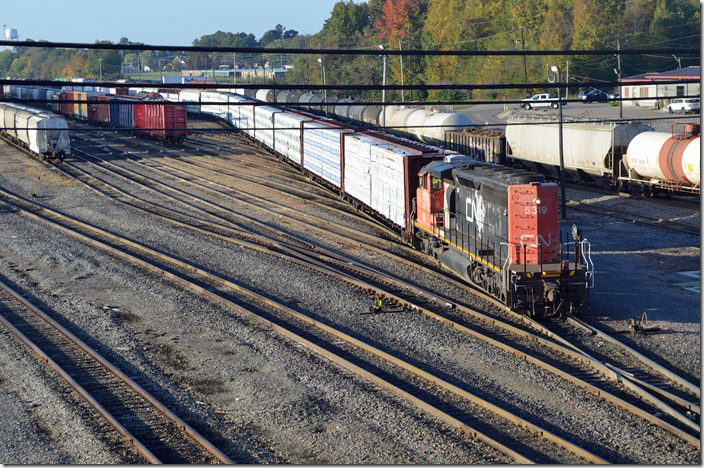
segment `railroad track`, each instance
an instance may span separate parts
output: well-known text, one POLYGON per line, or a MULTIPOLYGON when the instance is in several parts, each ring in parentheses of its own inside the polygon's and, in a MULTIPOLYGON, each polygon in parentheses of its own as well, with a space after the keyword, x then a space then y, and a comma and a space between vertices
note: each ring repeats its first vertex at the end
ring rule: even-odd
MULTIPOLYGON (((586 387, 584 385, 586 382, 588 385, 590 380, 593 383, 599 380, 604 380, 596 375, 597 373, 592 370, 591 371, 587 370, 585 373, 583 369, 581 373, 587 374, 585 378, 581 379, 582 384, 583 388, 591 389, 592 393, 597 392, 603 392, 603 388, 600 390, 598 386, 594 386, 586 387)), ((431 294, 428 299, 430 303, 428 307, 424 313, 430 312, 432 317, 432 312, 433 302, 436 308, 439 302, 444 300, 438 297, 431 294)), ((408 302, 406 305, 409 309, 413 309, 417 311, 422 308, 417 305, 417 299, 415 303, 408 302)), ((393 300, 397 303, 403 304, 404 300, 401 293, 399 296, 394 297, 393 300)), ((338 267, 343 268, 345 264, 349 264, 349 261, 343 261, 346 259, 342 259, 342 263, 337 264, 338 267)), ((564 370, 561 371, 566 373, 566 379, 575 381, 575 377, 574 375, 569 376, 564 370)), ((447 321, 446 324, 454 327, 458 326, 457 322, 447 321)), ((399 285, 400 289, 405 290, 409 290, 409 285, 405 285, 401 284, 403 285, 399 285)), ((388 289, 381 292, 386 293, 388 298, 392 298, 393 295, 389 293, 388 289)), ((369 274, 364 272, 356 271, 362 276, 369 276, 369 274)), ((364 288, 369 288, 369 284, 365 284, 358 286, 364 288)), ((695 438, 690 436, 689 440, 693 441, 695 444, 697 443, 695 438)), ((442 321, 447 320, 438 315, 437 319, 442 321)), ((520 355, 524 358, 528 357, 531 359, 533 358, 525 354, 520 355)), ((418 292, 417 290, 410 295, 418 296, 418 292)), ((382 291, 379 289, 373 289, 373 288, 368 291, 382 291)), ((576 360, 584 360, 580 357, 576 356, 576 360)), ((601 371, 608 374, 608 369, 601 371)), ((576 373, 577 375, 580 371, 574 372, 573 370, 573 374, 576 373)), ((650 421, 657 424, 659 424, 655 421, 650 421)), ((449 303, 445 302, 444 304, 446 305, 449 303)), ((670 430, 674 433, 676 431, 670 430)), ((379 280, 378 276, 376 280, 379 280)), ((465 287, 467 285, 462 285, 465 287)), ((349 270, 347 273, 349 274, 349 270)), ((455 303, 455 307, 457 306, 455 303)))
POLYGON ((628 221, 635 224, 658 227, 667 230, 700 236, 700 227, 690 224, 637 214, 591 204, 583 203, 573 200, 566 203, 569 208, 592 213, 611 217, 628 221))
POLYGON ((612 190, 603 189, 596 186, 583 185, 571 183, 567 183, 566 187, 575 190, 609 196, 615 196, 662 205, 688 209, 699 211, 701 207, 699 197, 683 195, 679 198, 652 196, 645 196, 621 192, 616 192, 612 190))
POLYGON ((66 329, 24 298, 21 294, 0 281, 0 323, 29 348, 119 434, 127 447, 141 455, 146 463, 191 464, 234 463, 227 456, 121 371, 66 329))
MULTIPOLYGON (((680 426, 685 432, 673 428, 667 423, 663 424, 660 417, 654 422, 683 437, 687 440, 694 441, 686 436, 689 434, 697 435, 697 426, 687 417, 682 415, 680 411, 672 409, 669 405, 673 403, 680 404, 676 401, 672 400, 667 404, 649 394, 637 386, 631 385, 635 380, 623 372, 612 371, 602 362, 596 363, 587 361, 585 366, 584 362, 566 374, 570 377, 562 376, 579 384, 593 393, 613 387, 613 383, 626 387, 630 393, 635 393, 639 398, 652 405, 649 412, 644 413, 637 409, 632 408, 628 410, 648 419, 654 413, 663 412, 667 415, 663 419, 668 420, 676 426, 680 426), (605 386, 603 381, 600 389, 594 386, 595 382, 601 380, 611 384, 605 386), (582 375, 588 377, 585 379, 575 379, 574 375, 578 376, 582 375)), ((459 306, 450 300, 433 296, 433 294, 403 282, 387 277, 381 280, 378 271, 374 280, 387 285, 395 283, 399 295, 394 295, 392 300, 396 303, 400 303, 409 309, 422 310, 427 313, 434 308, 433 301, 439 300, 455 309, 459 306), (415 298, 415 302, 405 302, 401 299, 406 291, 411 291, 415 298), (423 295, 428 303, 419 308, 417 307, 419 294, 423 295)), ((626 407, 620 400, 633 404, 633 399, 617 389, 610 391, 621 396, 609 395, 609 399, 621 406, 626 407)), ((557 340, 568 347, 576 348, 559 338, 559 333, 547 333, 551 340, 557 340)), ((346 266, 350 259, 338 258, 336 267, 349 270, 346 266)), ((466 329, 455 321, 451 320, 445 323, 456 329, 466 329)), ((541 333, 546 334, 545 328, 532 323, 532 329, 541 333)), ((370 289, 369 292, 377 292, 387 297, 392 296, 387 290, 376 290, 370 289)), ((369 277, 370 274, 358 271, 354 274, 369 277)), ((522 335, 518 330, 508 330, 515 335, 522 335)), ((506 350, 516 354, 516 350, 509 346, 506 350)), ((696 406, 690 405, 685 409, 690 412, 696 406)), ((435 314, 428 314, 434 318, 444 321, 435 314)), ((567 358, 574 360, 575 356, 568 356, 567 358)), ((553 350, 564 354, 561 349, 553 350)), ((466 308, 459 307, 467 314, 466 308)), ((481 319, 492 321, 485 316, 481 319)), ((548 342, 541 345, 550 347, 548 342)), ((550 369, 555 373, 560 374, 556 370, 550 369)), ((485 295, 484 299, 492 300, 485 295)), ((488 341, 494 344, 490 337, 488 341)), ((505 332, 507 327, 503 327, 505 332)), ((586 356, 590 356, 583 352, 586 356)))
POLYGON ((470 438, 478 440, 520 463, 545 462, 585 462, 602 463, 606 461, 587 450, 479 397, 362 340, 351 336, 333 326, 322 323, 304 314, 238 285, 224 278, 125 238, 105 231, 4 191, 0 190, 0 203, 15 210, 22 215, 48 225, 84 242, 119 257, 200 294, 230 309, 248 320, 255 319, 263 326, 311 349, 346 369, 404 399, 444 422, 459 429, 470 438), (449 399, 438 394, 422 397, 431 389, 418 387, 407 375, 422 379, 453 396, 449 399), (491 428, 494 434, 488 435, 466 423, 467 418, 486 427, 485 417, 493 417, 491 428), (339 340, 356 349, 359 354, 351 356, 351 350, 340 349, 339 340), (248 308, 235 303, 230 297, 237 297, 251 304, 248 308), (482 414, 480 418, 468 418, 468 411, 482 414), (375 359, 363 361, 361 355, 370 354, 375 359), (374 360, 383 362, 387 368, 374 371, 380 364, 374 360), (393 372, 393 378, 385 377, 389 372, 393 372), (536 435, 541 443, 536 445, 536 435), (393 381, 405 382, 400 385, 393 381), (505 421, 503 426, 498 420, 505 421))
MULTIPOLYGON (((674 421, 674 426, 661 418, 654 418, 653 414, 663 410, 663 406, 633 386, 629 387, 623 381, 623 377, 614 372, 602 363, 593 362, 576 353, 563 349, 565 341, 555 334, 551 334, 538 324, 532 324, 533 331, 519 330, 512 326, 498 322, 493 318, 477 313, 463 306, 378 272, 371 274, 369 268, 364 269, 351 267, 349 259, 342 257, 334 258, 328 254, 327 256, 318 255, 317 259, 326 263, 328 269, 331 262, 338 271, 344 270, 367 280, 371 277, 374 282, 385 285, 386 289, 374 288, 368 283, 354 285, 370 293, 379 293, 387 299, 409 310, 419 311, 456 329, 492 344, 545 368, 595 394, 601 394, 610 401, 684 438, 692 443, 696 443, 696 437, 692 437, 692 428, 686 426, 692 420, 674 421), (507 332, 530 339, 535 339, 535 331, 548 335, 551 340, 559 342, 559 345, 541 341, 541 345, 549 348, 563 356, 564 360, 574 362, 571 366, 553 367, 527 353, 506 344, 506 338, 496 340, 497 330, 478 333, 457 320, 452 320, 438 313, 438 304, 448 306, 501 329, 498 333, 507 332), (653 406, 648 408, 636 401, 619 387, 625 385, 629 391, 653 406), (395 293, 390 292, 389 285, 395 287, 395 293), (677 428, 677 424, 685 426, 683 431, 677 428), (419 302, 419 295, 424 297, 419 302)), ((350 283, 350 279, 338 277, 336 279, 350 283)))

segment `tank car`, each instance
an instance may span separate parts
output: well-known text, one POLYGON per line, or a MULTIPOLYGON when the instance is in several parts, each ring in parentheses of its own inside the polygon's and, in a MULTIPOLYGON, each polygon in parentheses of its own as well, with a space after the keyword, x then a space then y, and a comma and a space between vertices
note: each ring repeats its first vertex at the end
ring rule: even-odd
POLYGON ((454 273, 488 292, 510 308, 533 317, 554 317, 564 312, 578 310, 586 305, 592 285, 593 272, 588 243, 574 227, 571 240, 568 234, 560 232, 558 221, 558 186, 547 182, 541 175, 474 161, 466 157, 451 157, 428 163, 419 173, 420 181, 416 196, 415 247, 431 255, 454 273))
POLYGON ((683 191, 696 191, 700 185, 701 146, 700 139, 700 126, 695 124, 680 124, 673 127, 672 133, 651 132, 643 133, 633 138, 623 159, 619 179, 625 183, 640 182, 646 191, 650 191, 658 189, 683 191))

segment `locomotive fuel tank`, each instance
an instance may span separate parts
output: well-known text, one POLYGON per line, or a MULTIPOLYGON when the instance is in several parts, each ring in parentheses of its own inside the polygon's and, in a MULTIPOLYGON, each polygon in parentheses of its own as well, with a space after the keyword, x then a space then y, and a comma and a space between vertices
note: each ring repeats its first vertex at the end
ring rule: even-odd
POLYGON ((680 183, 696 185, 700 184, 700 160, 701 156, 700 131, 698 125, 684 126, 684 131, 680 133, 671 133, 649 132, 638 135, 632 140, 623 164, 629 172, 648 180, 652 179, 680 183))

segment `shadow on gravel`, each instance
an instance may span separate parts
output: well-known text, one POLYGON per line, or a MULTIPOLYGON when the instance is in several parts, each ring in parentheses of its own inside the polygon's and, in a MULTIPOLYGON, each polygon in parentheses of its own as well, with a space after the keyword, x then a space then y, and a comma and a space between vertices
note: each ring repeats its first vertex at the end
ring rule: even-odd
MULTIPOLYGON (((20 292, 25 299, 44 312, 123 372, 163 404, 237 463, 247 464, 262 463, 283 463, 276 455, 266 451, 246 428, 234 428, 232 422, 224 420, 205 406, 197 412, 184 406, 184 399, 189 407, 199 409, 194 396, 183 390, 177 390, 178 396, 147 375, 135 365, 115 353, 112 348, 102 343, 78 327, 21 285, 1 274, 0 280, 16 291, 20 292)), ((166 376, 156 377, 168 381, 166 376)))

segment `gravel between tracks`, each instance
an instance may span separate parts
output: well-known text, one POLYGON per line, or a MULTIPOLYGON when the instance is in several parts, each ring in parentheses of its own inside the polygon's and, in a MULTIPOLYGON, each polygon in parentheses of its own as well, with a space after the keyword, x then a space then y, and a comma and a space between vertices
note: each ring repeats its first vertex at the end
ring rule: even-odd
MULTIPOLYGON (((14 214, 3 215, 10 221, 0 225, 0 235, 9 241, 2 245, 0 272, 28 288, 89 338, 89 343, 131 369, 159 397, 168 400, 197 429, 211 430, 224 441, 226 452, 242 463, 282 462, 301 463, 502 463, 508 459, 445 430, 421 413, 347 375, 305 349, 293 345, 212 304, 115 259, 14 214)), ((59 199, 74 207, 93 204, 89 191, 59 199)), ((28 463, 48 463, 53 460, 40 453, 28 463)), ((127 227, 145 220, 133 214, 133 219, 120 219, 127 227)), ((67 454, 68 463, 83 461, 85 454, 67 454)), ((8 188, 8 180, 3 177, 2 186, 8 188)), ((96 212, 106 208, 97 202, 96 212)))
MULTIPOLYGON (((54 237, 51 232, 14 217, 1 234, 11 240, 3 249, 3 274, 14 275, 21 271, 42 290, 63 296, 78 311, 59 311, 104 347, 114 351, 187 410, 209 422, 213 418, 228 436, 242 430, 246 435, 230 445, 247 447, 238 452, 244 462, 281 461, 311 463, 473 463, 500 461, 450 434, 437 435, 434 424, 388 397, 345 377, 337 369, 230 314, 89 248, 54 237), (7 272, 7 259, 22 267, 7 272)), ((670 436, 596 401, 587 395, 512 358, 421 318, 391 314, 363 320, 357 315, 369 305, 368 297, 286 265, 274 264, 263 255, 233 249, 219 241, 196 237, 107 201, 79 187, 60 185, 34 162, 17 155, 17 166, 36 165, 41 178, 35 181, 2 173, 2 186, 22 194, 34 192, 40 202, 102 226, 106 226, 214 268, 260 290, 335 321, 420 360, 434 360, 439 369, 487 394, 497 393, 527 413, 540 414, 549 424, 579 432, 586 440, 609 448, 612 461, 650 463, 693 463, 699 459, 670 436), (560 409, 554 402, 571 402, 560 409)))

